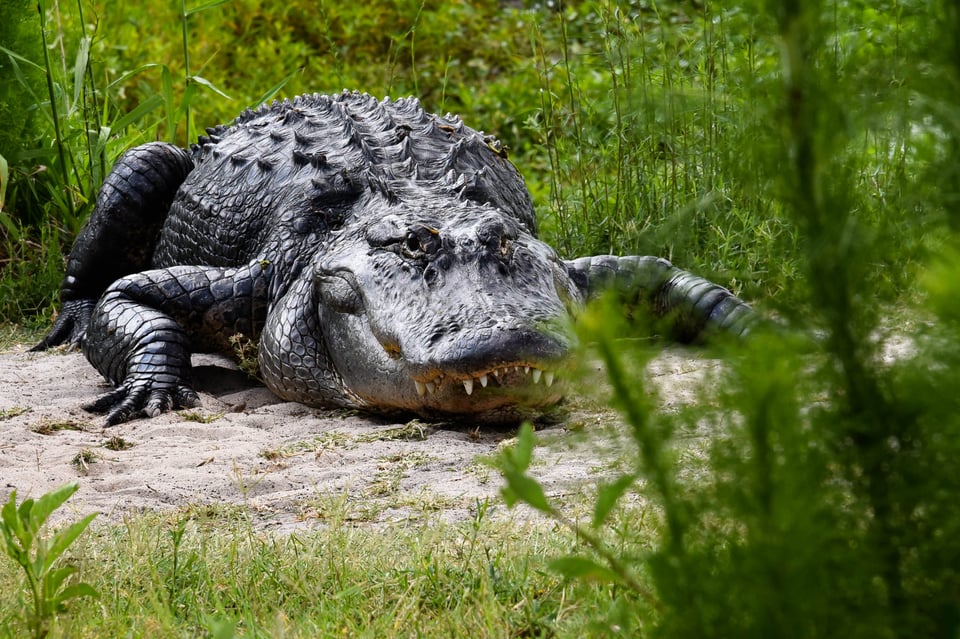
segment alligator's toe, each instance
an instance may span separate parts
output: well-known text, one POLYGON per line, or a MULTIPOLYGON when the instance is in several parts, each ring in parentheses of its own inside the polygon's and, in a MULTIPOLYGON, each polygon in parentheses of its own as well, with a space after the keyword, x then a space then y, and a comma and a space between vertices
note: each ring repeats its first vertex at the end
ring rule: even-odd
POLYGON ((56 346, 64 345, 71 349, 76 349, 81 346, 96 300, 84 299, 64 302, 62 308, 49 333, 36 345, 29 350, 33 352, 43 351, 56 346))
POLYGON ((85 411, 106 415, 105 422, 108 427, 129 421, 140 416, 154 417, 177 408, 189 408, 198 406, 200 402, 199 397, 195 391, 187 386, 180 384, 157 386, 149 381, 136 380, 126 382, 114 390, 102 395, 92 402, 82 407, 85 411))

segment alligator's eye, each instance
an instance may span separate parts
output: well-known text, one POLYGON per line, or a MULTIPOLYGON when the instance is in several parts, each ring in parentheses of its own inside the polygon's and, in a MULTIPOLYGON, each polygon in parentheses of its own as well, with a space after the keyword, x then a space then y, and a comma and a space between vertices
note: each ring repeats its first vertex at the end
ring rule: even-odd
POLYGON ((434 254, 439 251, 441 242, 438 230, 422 224, 417 224, 409 229, 401 244, 401 252, 407 257, 413 259, 422 259, 431 254, 434 254))
POLYGON ((424 251, 424 247, 419 237, 418 237, 411 231, 406 237, 404 243, 404 253, 411 257, 420 257, 424 251))

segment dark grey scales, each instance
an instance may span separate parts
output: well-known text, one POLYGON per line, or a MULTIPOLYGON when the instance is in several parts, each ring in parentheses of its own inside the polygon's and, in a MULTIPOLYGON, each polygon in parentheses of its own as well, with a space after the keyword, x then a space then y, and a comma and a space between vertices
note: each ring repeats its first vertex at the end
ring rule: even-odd
POLYGON ((377 100, 367 95, 345 92, 339 95, 307 95, 244 113, 231 125, 212 128, 188 151, 163 142, 139 146, 121 157, 104 183, 91 218, 71 250, 61 293, 62 309, 49 335, 35 349, 79 344, 88 359, 116 388, 87 407, 105 414, 109 425, 199 402, 190 384, 192 352, 231 352, 230 336, 240 334, 257 341, 263 380, 278 397, 320 407, 351 407, 382 414, 409 412, 428 418, 459 418, 481 422, 513 421, 557 404, 563 394, 552 379, 574 342, 564 320, 599 290, 612 284, 633 290, 658 313, 673 315, 687 338, 712 329, 743 335, 755 321, 755 313, 727 290, 654 257, 595 256, 565 261, 537 237, 535 213, 523 180, 496 140, 464 125, 458 117, 427 114, 416 99, 377 100))

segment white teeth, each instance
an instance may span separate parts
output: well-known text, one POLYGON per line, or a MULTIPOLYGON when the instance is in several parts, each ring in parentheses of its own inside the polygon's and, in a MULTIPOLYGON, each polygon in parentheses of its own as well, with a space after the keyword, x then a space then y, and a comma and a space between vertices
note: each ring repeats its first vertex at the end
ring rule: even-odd
MULTIPOLYGON (((547 371, 528 365, 507 367, 496 369, 473 378, 469 378, 461 382, 467 395, 472 395, 477 381, 483 389, 488 387, 490 374, 502 384, 506 381, 500 378, 513 372, 518 373, 522 371, 526 374, 532 374, 532 384, 538 384, 542 378, 546 386, 551 386, 555 379, 555 372, 547 371)), ((428 382, 413 380, 417 394, 422 397, 436 392, 441 382, 441 375, 428 382)))

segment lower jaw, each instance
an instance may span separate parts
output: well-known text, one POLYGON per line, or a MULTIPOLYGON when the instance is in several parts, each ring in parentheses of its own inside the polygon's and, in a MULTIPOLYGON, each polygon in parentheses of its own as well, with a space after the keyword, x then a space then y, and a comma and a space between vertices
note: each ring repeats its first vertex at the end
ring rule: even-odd
POLYGON ((437 392, 428 397, 409 398, 405 401, 381 402, 368 401, 364 407, 367 411, 386 415, 411 414, 430 421, 449 421, 474 424, 513 424, 528 420, 536 420, 543 414, 551 411, 563 398, 562 388, 555 388, 546 393, 543 388, 512 389, 510 395, 499 389, 485 389, 486 392, 474 392, 471 396, 453 391, 449 393, 437 392))
POLYGON ((551 411, 560 403, 562 396, 558 394, 536 403, 528 403, 506 402, 499 404, 494 404, 463 406, 437 406, 423 405, 400 410, 403 412, 409 412, 421 418, 431 421, 440 421, 482 425, 500 425, 517 424, 524 421, 535 421, 551 411))
POLYGON ((555 407, 556 403, 541 407, 532 407, 517 405, 509 406, 477 412, 467 413, 453 413, 441 411, 436 411, 426 408, 414 413, 419 417, 428 421, 453 423, 466 425, 487 426, 501 426, 516 425, 526 421, 534 422, 538 421, 555 407))

